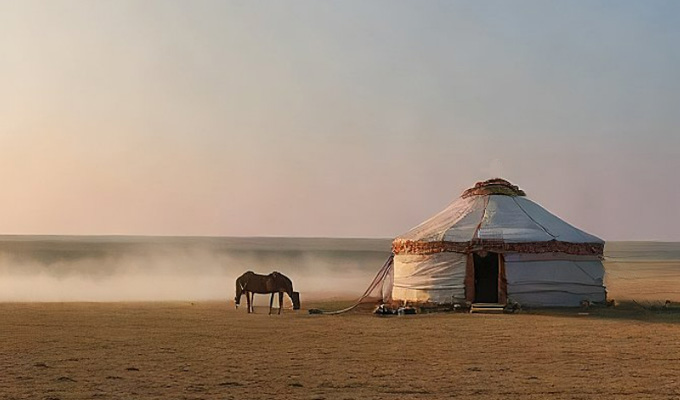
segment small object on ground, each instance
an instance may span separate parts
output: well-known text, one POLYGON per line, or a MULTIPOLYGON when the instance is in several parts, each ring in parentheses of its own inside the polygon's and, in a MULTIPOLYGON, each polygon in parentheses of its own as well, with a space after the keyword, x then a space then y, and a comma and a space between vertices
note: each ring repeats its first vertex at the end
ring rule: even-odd
POLYGON ((226 381, 221 383, 220 382, 219 386, 243 386, 243 384, 239 382, 235 381, 226 381))
POLYGON ((406 306, 404 307, 399 307, 397 311, 397 314, 400 315, 412 315, 417 313, 416 309, 410 306, 406 306))
POLYGON ((293 291, 293 295, 291 299, 293 303, 293 309, 295 310, 299 310, 301 306, 300 303, 300 293, 296 291, 293 291))
POLYGON ((503 311, 505 313, 515 313, 521 311, 521 306, 519 303, 515 302, 507 304, 503 311))
POLYGON ((454 303, 452 306, 452 310, 455 312, 467 312, 471 305, 472 304, 466 304, 454 303))
POLYGON ((308 310, 309 314, 323 314, 323 311, 319 309, 313 308, 308 310))
POLYGON ((671 307, 671 302, 670 300, 666 300, 663 306, 664 309, 667 309, 671 307))
POLYGON ((381 304, 374 310, 374 314, 381 315, 394 315, 396 311, 392 309, 392 308, 385 304, 381 304))

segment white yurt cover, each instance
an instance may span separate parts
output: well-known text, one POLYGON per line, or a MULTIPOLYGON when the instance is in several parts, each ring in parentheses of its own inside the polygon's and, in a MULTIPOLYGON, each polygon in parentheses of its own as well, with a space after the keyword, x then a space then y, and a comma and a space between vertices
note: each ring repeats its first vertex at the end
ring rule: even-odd
POLYGON ((489 195, 477 195, 458 199, 441 212, 396 239, 396 241, 441 242, 465 243, 477 240, 493 240, 511 243, 542 242, 557 241, 572 243, 592 243, 604 245, 604 241, 571 225, 552 214, 536 203, 524 197, 491 194, 489 195))
POLYGON ((584 300, 599 302, 605 300, 604 271, 601 259, 604 245, 604 241, 569 224, 527 198, 522 190, 502 179, 494 179, 476 184, 441 212, 394 240, 393 244, 394 262, 394 278, 392 296, 394 300, 442 303, 464 300, 473 301, 474 268, 470 254, 481 251, 502 253, 502 271, 499 276, 499 288, 503 290, 502 298, 529 305, 557 306, 564 305, 577 305, 584 300))

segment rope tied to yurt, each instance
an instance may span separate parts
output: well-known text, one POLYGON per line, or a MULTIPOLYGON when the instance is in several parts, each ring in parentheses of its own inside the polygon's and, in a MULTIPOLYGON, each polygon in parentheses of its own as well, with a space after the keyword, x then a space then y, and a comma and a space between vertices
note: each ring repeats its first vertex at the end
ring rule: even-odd
POLYGON ((309 314, 322 314, 335 315, 347 312, 352 310, 358 306, 377 288, 382 284, 390 272, 393 266, 394 254, 391 254, 387 259, 366 290, 355 303, 348 307, 340 310, 332 311, 326 311, 318 309, 310 309, 309 314))

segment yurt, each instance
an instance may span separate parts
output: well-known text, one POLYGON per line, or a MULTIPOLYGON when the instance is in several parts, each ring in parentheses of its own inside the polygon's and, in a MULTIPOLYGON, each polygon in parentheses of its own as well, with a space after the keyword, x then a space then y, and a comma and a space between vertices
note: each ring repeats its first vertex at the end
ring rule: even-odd
POLYGON ((503 179, 493 179, 475 184, 441 212, 393 240, 392 301, 442 304, 455 303, 471 305, 476 303, 515 304, 530 306, 578 306, 584 301, 595 303, 605 301, 603 255, 604 241, 569 224, 527 198, 523 190, 503 179))

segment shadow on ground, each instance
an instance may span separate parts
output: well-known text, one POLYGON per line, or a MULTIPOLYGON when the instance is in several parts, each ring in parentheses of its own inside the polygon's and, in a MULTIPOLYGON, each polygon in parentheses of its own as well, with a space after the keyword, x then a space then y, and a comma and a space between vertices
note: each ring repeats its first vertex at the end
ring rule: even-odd
MULTIPOLYGON (((657 323, 680 323, 680 303, 673 303, 667 305, 663 302, 652 302, 622 301, 613 306, 593 306, 586 309, 582 308, 524 308, 518 314, 538 315, 577 318, 589 318, 638 321, 657 323)), ((340 310, 350 306, 354 302, 345 300, 329 301, 323 301, 309 302, 305 308, 310 309, 314 308, 326 311, 340 310)), ((363 303, 349 313, 354 314, 371 314, 376 307, 377 303, 363 303)), ((514 314, 508 314, 509 318, 514 314)))
POLYGON ((586 309, 582 308, 560 308, 522 309, 522 313, 534 315, 559 316, 578 318, 590 318, 641 321, 655 323, 680 323, 680 304, 676 303, 667 305, 662 302, 647 302, 623 301, 611 306, 593 306, 586 309))

